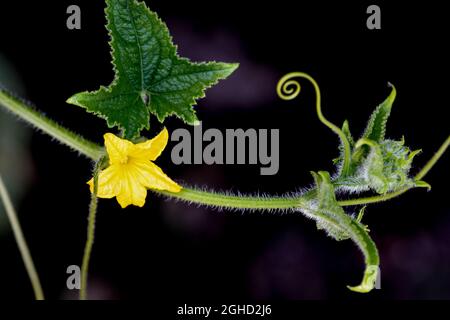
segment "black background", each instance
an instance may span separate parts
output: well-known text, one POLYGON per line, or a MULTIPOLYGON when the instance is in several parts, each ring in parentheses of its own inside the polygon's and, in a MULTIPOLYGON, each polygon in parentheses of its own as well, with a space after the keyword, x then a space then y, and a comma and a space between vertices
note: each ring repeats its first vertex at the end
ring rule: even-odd
MULTIPOLYGON (((388 94, 387 81, 394 83, 399 93, 388 128, 388 136, 399 139, 403 134, 411 148, 422 148, 424 152, 416 161, 416 173, 448 135, 447 99, 449 66, 448 31, 446 12, 439 1, 378 3, 382 10, 382 30, 367 30, 366 23, 368 2, 281 1, 253 4, 232 0, 220 2, 204 1, 184 2, 155 0, 146 2, 167 23, 181 54, 192 59, 241 61, 241 68, 227 80, 220 83, 195 107, 205 127, 228 128, 280 128, 280 170, 276 176, 260 176, 258 166, 171 165, 169 151, 157 162, 170 176, 185 182, 219 189, 283 194, 311 184, 310 170, 332 170, 331 160, 337 156, 337 138, 319 123, 313 110, 314 96, 308 84, 297 100, 285 103, 276 97, 275 86, 278 78, 290 71, 305 71, 317 79, 323 92, 323 109, 328 118, 339 125, 347 118, 355 135, 361 132, 370 113, 388 94), (258 85, 262 81, 256 70, 267 69, 267 81, 258 85), (265 100, 247 98, 263 94, 265 100)), ((450 299, 450 209, 448 203, 449 158, 447 154, 425 179, 433 185, 433 191, 414 190, 398 199, 369 207, 365 219, 380 250, 383 289, 364 295, 349 292, 345 285, 359 283, 363 269, 361 255, 351 242, 336 243, 317 230, 314 223, 297 214, 221 212, 174 203, 149 194, 145 208, 121 210, 115 201, 101 201, 90 276, 92 299, 146 299, 150 297, 181 301, 228 301, 232 299, 335 299, 356 300, 401 299, 450 299)), ((108 129, 103 121, 64 101, 74 93, 109 84, 113 78, 102 1, 2 2, 0 6, 0 51, 17 69, 26 87, 26 98, 53 119, 97 142, 108 129), (82 30, 67 30, 66 25, 66 7, 77 3, 82 9, 82 30)), ((85 183, 90 177, 91 163, 38 133, 34 133, 30 146, 34 171, 33 183, 17 208, 47 296, 51 299, 75 298, 76 293, 65 290, 67 265, 81 263, 84 244, 89 193, 85 183)), ((1 298, 32 299, 32 293, 12 236, 4 234, 0 239, 1 298)), ((185 125, 175 117, 166 123, 169 131, 185 125)), ((150 137, 162 127, 153 118, 150 137)))

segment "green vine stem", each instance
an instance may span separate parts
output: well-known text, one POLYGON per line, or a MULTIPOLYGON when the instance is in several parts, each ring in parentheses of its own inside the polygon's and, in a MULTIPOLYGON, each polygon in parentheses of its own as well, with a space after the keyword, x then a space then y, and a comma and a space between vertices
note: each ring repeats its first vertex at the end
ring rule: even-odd
POLYGON ((415 181, 422 180, 425 176, 433 167, 442 156, 448 148, 450 144, 450 136, 449 136, 434 155, 420 171, 415 177, 415 181))
POLYGON ((8 91, 0 86, 0 105, 2 105, 8 110, 23 120, 52 137, 61 143, 91 159, 98 160, 104 153, 103 148, 89 141, 60 125, 39 112, 31 105, 21 99, 14 96, 8 91))
POLYGON ((382 202, 395 198, 403 194, 411 189, 412 187, 408 188, 403 188, 399 190, 392 192, 387 193, 383 195, 372 196, 368 197, 358 198, 338 201, 339 205, 343 206, 350 206, 363 205, 375 203, 382 202))
POLYGON ((187 187, 183 187, 181 191, 177 193, 167 191, 155 190, 151 190, 155 193, 186 202, 218 208, 250 210, 294 210, 305 207, 305 196, 285 196, 281 197, 251 196, 238 194, 238 195, 201 190, 187 187))
POLYGON ((2 201, 5 208, 6 213, 9 220, 21 255, 27 272, 33 288, 34 294, 36 300, 44 300, 44 296, 37 271, 36 270, 28 247, 24 236, 18 219, 11 200, 6 187, 4 183, 1 174, 0 176, 0 198, 2 201))
MULTIPOLYGON (((375 245, 362 224, 344 213, 333 216, 326 215, 317 210, 311 210, 311 200, 317 190, 311 188, 307 193, 284 196, 257 196, 212 192, 185 187, 179 193, 151 190, 155 193, 187 202, 219 208, 250 210, 263 210, 300 211, 332 225, 336 229, 347 233, 363 252, 365 258, 366 268, 361 285, 349 288, 355 291, 366 292, 370 290, 377 272, 379 258, 375 245)), ((7 109, 46 133, 91 159, 98 162, 94 171, 94 192, 92 196, 89 215, 88 236, 83 259, 80 298, 86 300, 86 291, 88 268, 94 240, 95 219, 97 208, 96 188, 100 161, 104 154, 103 148, 69 131, 36 111, 19 99, 15 98, 4 90, 0 90, 0 105, 4 105, 7 109)), ((300 92, 300 84, 291 78, 296 77, 305 78, 313 84, 316 94, 316 110, 320 121, 328 127, 340 137, 344 148, 344 155, 343 176, 348 170, 351 152, 350 144, 343 131, 327 120, 323 115, 321 109, 320 90, 314 79, 305 73, 297 72, 288 74, 279 81, 277 88, 278 94, 285 100, 294 99, 300 92)), ((399 196, 413 187, 408 187, 396 191, 373 197, 351 199, 337 201, 338 206, 348 206, 361 205, 383 201, 399 196)), ((420 180, 426 175, 442 156, 450 144, 450 135, 436 153, 416 176, 414 180, 420 180)))
POLYGON ((88 223, 87 234, 87 238, 82 262, 81 275, 80 300, 86 300, 87 296, 87 284, 89 267, 90 259, 94 242, 95 234, 95 225, 98 203, 97 193, 98 189, 98 177, 102 161, 103 160, 99 160, 95 165, 93 173, 93 181, 94 189, 91 195, 91 199, 89 209, 88 223))
MULTIPOLYGON (((259 197, 240 195, 236 195, 198 190, 183 186, 182 192, 178 193, 173 193, 164 191, 152 190, 153 192, 173 198, 199 204, 232 209, 275 210, 298 209, 304 201, 305 195, 269 197, 270 196, 259 197)), ((0 89, 0 104, 17 116, 41 130, 57 140, 67 145, 90 159, 97 161, 104 155, 104 151, 102 147, 62 127, 42 114, 36 111, 22 100, 15 98, 5 90, 0 89)), ((350 206, 361 205, 385 201, 397 197, 412 188, 405 188, 400 190, 383 195, 361 198, 341 200, 338 201, 339 205, 344 206, 350 206)), ((426 164, 415 178, 417 180, 424 178, 425 176, 443 155, 450 145, 450 135, 444 142, 435 154, 426 164)), ((293 73, 283 77, 279 84, 284 82, 285 99, 287 94, 294 92, 294 89, 288 87, 294 85, 296 94, 300 91, 299 84, 292 80, 287 82, 286 80, 294 75, 298 76, 302 76, 313 81, 317 85, 315 81, 308 75, 301 73, 293 73)), ((316 105, 321 115, 320 103, 316 105)), ((316 90, 316 95, 320 98, 320 91, 316 90)))

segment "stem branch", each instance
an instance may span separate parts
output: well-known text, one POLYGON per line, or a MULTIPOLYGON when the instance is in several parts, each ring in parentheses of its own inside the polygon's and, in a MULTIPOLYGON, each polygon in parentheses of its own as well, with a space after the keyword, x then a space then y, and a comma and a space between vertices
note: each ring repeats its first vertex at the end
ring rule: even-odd
POLYGON ((442 156, 448 148, 450 145, 450 134, 448 137, 434 155, 427 163, 422 169, 415 177, 415 180, 420 180, 425 177, 425 176, 433 167, 442 156))
POLYGON ((32 285, 36 301, 37 300, 44 300, 44 296, 42 288, 40 282, 38 274, 35 268, 34 263, 21 228, 20 224, 5 185, 0 174, 0 198, 4 204, 5 210, 9 220, 21 255, 27 272, 32 285))
POLYGON ((87 285, 89 264, 95 237, 95 225, 96 217, 98 202, 97 194, 98 188, 98 177, 100 169, 100 165, 101 161, 98 161, 95 166, 93 175, 94 175, 93 181, 94 185, 94 189, 91 195, 91 200, 89 208, 88 224, 87 233, 87 238, 82 262, 81 277, 80 300, 86 300, 87 296, 87 285))
POLYGON ((104 153, 103 148, 85 139, 79 135, 69 130, 43 115, 43 114, 35 110, 33 106, 15 97, 10 93, 4 89, 0 88, 0 105, 6 108, 6 109, 33 126, 54 138, 61 143, 82 154, 89 158, 96 160, 100 158, 104 153))

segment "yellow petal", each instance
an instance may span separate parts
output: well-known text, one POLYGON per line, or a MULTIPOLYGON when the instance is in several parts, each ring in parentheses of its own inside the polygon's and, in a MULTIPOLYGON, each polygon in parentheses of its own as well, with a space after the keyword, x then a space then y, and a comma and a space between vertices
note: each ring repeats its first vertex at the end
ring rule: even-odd
MULTIPOLYGON (((98 181, 97 196, 100 198, 111 198, 117 195, 120 190, 121 183, 120 178, 121 178, 120 167, 116 165, 113 165, 102 171, 99 174, 98 181)), ((90 187, 90 191, 93 192, 93 178, 88 183, 90 187)))
POLYGON ((131 149, 129 155, 132 157, 149 160, 153 161, 153 160, 157 159, 162 152, 166 146, 168 141, 168 132, 165 127, 157 136, 152 139, 148 140, 145 142, 134 145, 131 149))
POLYGON ((147 194, 146 188, 141 184, 139 182, 133 174, 133 170, 128 170, 123 173, 123 178, 121 181, 121 186, 120 191, 117 195, 117 201, 123 209, 129 205, 135 205, 140 207, 144 206, 147 194))
POLYGON ((133 143, 127 140, 118 137, 110 133, 104 134, 105 145, 109 158, 110 164, 122 164, 127 162, 130 149, 133 147, 133 143))
POLYGON ((143 185, 148 188, 160 190, 165 190, 173 192, 178 192, 182 189, 178 184, 168 177, 158 166, 153 163, 149 161, 133 161, 131 164, 134 169, 135 173, 134 174, 137 180, 143 185))

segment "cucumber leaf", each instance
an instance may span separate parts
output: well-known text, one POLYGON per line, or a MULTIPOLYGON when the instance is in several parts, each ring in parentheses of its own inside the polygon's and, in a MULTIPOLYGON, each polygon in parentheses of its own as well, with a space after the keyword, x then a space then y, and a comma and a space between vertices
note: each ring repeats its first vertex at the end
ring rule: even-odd
POLYGON ((203 63, 195 63, 178 56, 176 47, 173 43, 167 27, 154 12, 150 11, 144 3, 133 0, 106 0, 107 29, 111 38, 110 45, 112 49, 113 64, 115 72, 115 78, 110 86, 106 87, 102 86, 99 90, 92 92, 84 92, 76 94, 67 100, 68 103, 80 106, 106 120, 109 127, 118 127, 123 130, 123 136, 129 140, 138 137, 141 130, 150 128, 150 114, 154 114, 161 123, 169 115, 175 115, 188 124, 195 124, 198 120, 193 107, 198 99, 204 97, 206 89, 229 76, 239 65, 234 64, 215 62, 203 63))

